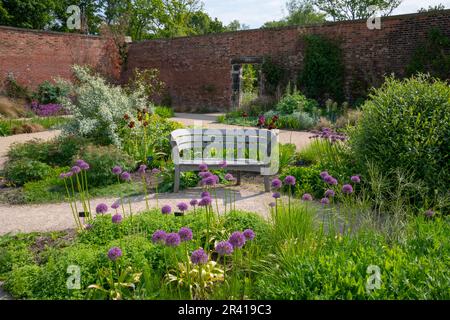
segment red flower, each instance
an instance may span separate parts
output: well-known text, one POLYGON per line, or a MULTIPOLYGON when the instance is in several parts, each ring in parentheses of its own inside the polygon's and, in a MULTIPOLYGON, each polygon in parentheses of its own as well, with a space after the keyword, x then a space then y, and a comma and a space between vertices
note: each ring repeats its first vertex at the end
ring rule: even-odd
POLYGON ((128 125, 128 126, 130 129, 134 128, 135 124, 134 121, 131 121, 128 125))
POLYGON ((248 116, 249 115, 245 112, 243 112, 242 115, 242 117, 247 118, 248 116))
POLYGON ((128 121, 130 117, 129 116, 128 114, 125 114, 123 118, 124 118, 124 120, 128 121))

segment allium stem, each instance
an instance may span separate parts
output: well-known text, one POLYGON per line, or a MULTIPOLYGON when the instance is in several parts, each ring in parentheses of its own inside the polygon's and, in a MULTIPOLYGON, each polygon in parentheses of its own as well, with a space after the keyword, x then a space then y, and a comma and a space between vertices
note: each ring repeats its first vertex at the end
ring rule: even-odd
POLYGON ((91 211, 90 200, 90 196, 88 186, 87 173, 88 172, 84 171, 84 176, 86 189, 87 199, 88 207, 90 215, 91 217, 91 211))
MULTIPOLYGON (((119 195, 122 209, 123 216, 125 217, 125 211, 123 201, 122 193, 123 192, 119 191, 119 195)), ((118 181, 118 183, 119 187, 121 183, 120 181, 120 177, 121 176, 117 175, 118 181)))
POLYGON ((143 185, 144 194, 145 198, 147 212, 149 210, 149 206, 147 192, 146 178, 144 174, 142 175, 143 185))
POLYGON ((75 222, 77 226, 78 227, 80 228, 79 222, 77 218, 77 214, 78 214, 74 209, 74 207, 72 203, 72 198, 70 194, 69 189, 67 184, 66 179, 64 179, 64 183, 65 187, 69 202, 74 219, 75 222))
POLYGON ((72 177, 70 177, 72 191, 74 204, 75 209, 76 213, 76 220, 80 226, 81 228, 81 222, 79 218, 77 206, 76 202, 75 191, 74 185, 72 177))

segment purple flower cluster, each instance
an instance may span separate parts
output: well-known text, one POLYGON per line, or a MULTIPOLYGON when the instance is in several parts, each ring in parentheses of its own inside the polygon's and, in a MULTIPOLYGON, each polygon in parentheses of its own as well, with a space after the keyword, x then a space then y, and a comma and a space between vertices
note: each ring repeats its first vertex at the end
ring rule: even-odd
POLYGON ((271 185, 273 189, 277 189, 281 188, 282 184, 281 180, 277 178, 275 178, 274 180, 273 178, 271 185))
POLYGON ((177 204, 178 209, 182 212, 186 211, 188 210, 188 206, 185 202, 181 202, 177 204))
POLYGON ((345 184, 344 186, 343 184, 342 191, 344 194, 349 194, 353 193, 353 189, 352 185, 348 184, 345 184))
POLYGON ((122 168, 119 166, 114 166, 112 169, 112 173, 115 175, 120 175, 122 172, 122 168))
POLYGON ((287 185, 294 186, 296 183, 296 178, 293 176, 286 176, 284 180, 284 184, 287 185))
POLYGON ((244 245, 246 241, 246 238, 242 232, 236 231, 234 232, 233 232, 228 241, 235 249, 238 248, 242 248, 244 245))
POLYGON ((236 179, 231 173, 227 173, 224 178, 225 178, 226 181, 235 181, 236 179))
POLYGON ((170 247, 175 247, 179 246, 179 245, 181 241, 180 235, 177 233, 169 233, 166 235, 165 244, 170 247))
POLYGON ((192 230, 190 228, 186 227, 182 227, 179 231, 178 234, 182 242, 184 242, 192 240, 193 236, 192 230))
POLYGON ((168 205, 164 205, 161 209, 162 214, 170 214, 172 212, 172 208, 168 205))
POLYGON ((102 203, 101 203, 96 206, 96 213, 99 214, 105 214, 108 210, 108 206, 106 204, 102 203))
POLYGON ((230 255, 232 252, 233 254, 233 248, 232 244, 228 241, 222 241, 218 243, 215 248, 216 252, 221 256, 230 255))
POLYGON ((108 258, 112 261, 117 261, 122 255, 122 250, 118 247, 112 247, 108 252, 108 258))
POLYGON ((308 193, 306 193, 302 196, 302 200, 305 201, 312 201, 313 199, 312 195, 308 193))
POLYGON ((208 256, 206 252, 201 248, 200 249, 193 251, 192 255, 191 256, 191 262, 196 265, 205 264, 208 262, 208 256))
POLYGON ((29 105, 29 109, 38 116, 45 117, 60 115, 65 115, 69 113, 67 111, 62 105, 53 103, 47 104, 40 104, 36 101, 34 101, 29 105))
POLYGON ((320 131, 311 131, 314 135, 310 138, 314 139, 318 139, 317 138, 330 141, 332 143, 334 143, 338 141, 345 141, 348 139, 347 138, 344 134, 338 133, 329 128, 324 128, 320 131))
POLYGON ((158 230, 154 232, 152 236, 152 242, 156 244, 159 243, 164 243, 166 239, 167 235, 165 231, 161 230, 158 230))
POLYGON ((122 215, 118 214, 116 214, 112 216, 112 223, 117 224, 121 223, 123 219, 122 215))

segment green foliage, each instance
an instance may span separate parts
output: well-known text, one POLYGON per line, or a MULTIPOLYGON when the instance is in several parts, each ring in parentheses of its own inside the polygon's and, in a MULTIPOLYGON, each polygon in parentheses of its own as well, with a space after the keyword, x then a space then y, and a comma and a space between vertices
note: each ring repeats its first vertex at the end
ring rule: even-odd
POLYGON ((49 25, 53 21, 52 12, 55 6, 55 0, 9 0, 0 2, 0 24, 9 26, 32 29, 43 29, 49 25))
POLYGON ((60 99, 67 96, 69 92, 69 87, 62 82, 52 83, 48 81, 44 81, 44 82, 40 84, 37 90, 33 96, 34 99, 38 100, 39 103, 44 104, 56 103, 60 102, 60 99))
POLYGON ((70 118, 64 117, 35 117, 30 119, 25 120, 17 119, 10 119, 8 120, 0 119, 0 136, 8 136, 14 134, 18 134, 13 131, 15 129, 22 126, 33 126, 38 125, 45 129, 60 129, 64 125, 70 122, 70 118))
POLYGON ((440 29, 431 29, 428 34, 424 42, 417 47, 406 69, 407 75, 410 76, 419 73, 429 73, 431 76, 439 78, 443 80, 450 80, 450 38, 446 36, 440 29))
POLYGON ((4 174, 8 181, 20 186, 26 183, 26 182, 39 180, 47 176, 51 171, 51 167, 44 163, 38 161, 27 159, 21 159, 16 161, 7 163, 4 170, 4 174))
POLYGON ((351 131, 350 140, 355 159, 362 168, 369 159, 382 172, 389 174, 398 169, 404 172, 410 172, 412 178, 418 181, 424 181, 429 190, 429 194, 436 192, 446 193, 450 184, 450 125, 450 88, 447 83, 423 75, 399 81, 393 78, 387 78, 383 86, 372 93, 362 109, 363 115, 355 129, 351 131))
POLYGON ((27 99, 27 101, 30 97, 30 93, 27 87, 25 87, 19 84, 12 73, 9 73, 7 77, 4 84, 5 90, 6 95, 11 98, 20 98, 27 99))
POLYGON ((309 113, 303 112, 295 112, 288 115, 281 115, 276 123, 278 128, 284 128, 298 130, 306 130, 310 129, 314 127, 317 121, 316 119, 312 117, 309 113))
POLYGON ((344 80, 344 66, 342 60, 342 51, 338 43, 334 41, 318 35, 308 35, 303 37, 306 45, 303 70, 299 78, 300 86, 308 97, 314 98, 319 101, 324 101, 329 98, 341 102, 344 98, 344 92, 343 88, 344 80))
POLYGON ((242 91, 245 93, 254 92, 254 90, 258 85, 258 78, 256 69, 254 65, 250 64, 245 64, 243 65, 242 76, 242 91))
POLYGON ((325 186, 320 176, 321 171, 323 171, 322 167, 315 165, 307 167, 291 167, 293 166, 282 168, 280 176, 281 180, 290 175, 295 177, 299 182, 293 192, 300 196, 306 193, 312 194, 316 199, 322 198, 324 192, 325 186))
POLYGON ((276 106, 276 110, 283 114, 291 114, 296 111, 303 111, 304 107, 308 102, 308 99, 303 95, 295 88, 294 89, 292 93, 291 93, 289 89, 286 93, 278 103, 276 106))
POLYGON ((295 144, 289 143, 287 144, 280 144, 279 147, 279 166, 280 168, 284 168, 292 164, 295 160, 296 148, 295 144))
POLYGON ((307 1, 289 0, 286 5, 288 12, 288 16, 283 19, 279 21, 275 21, 267 22, 263 25, 263 28, 274 28, 295 25, 307 25, 317 23, 321 23, 326 21, 326 15, 317 11, 312 3, 307 1))
POLYGON ((282 67, 277 64, 269 57, 265 57, 261 66, 262 73, 264 76, 266 87, 267 92, 270 94, 275 94, 279 85, 281 85, 283 80, 285 76, 286 71, 282 67))
POLYGON ((112 172, 112 168, 117 165, 121 167, 123 170, 128 171, 135 169, 135 167, 133 159, 121 150, 113 146, 100 146, 88 145, 80 150, 79 154, 74 158, 81 159, 89 163, 90 167, 88 174, 89 185, 94 186, 103 186, 117 182, 117 177, 112 172))
POLYGON ((154 109, 154 113, 162 118, 171 118, 175 116, 175 113, 173 109, 169 107, 161 106, 155 106, 154 109))

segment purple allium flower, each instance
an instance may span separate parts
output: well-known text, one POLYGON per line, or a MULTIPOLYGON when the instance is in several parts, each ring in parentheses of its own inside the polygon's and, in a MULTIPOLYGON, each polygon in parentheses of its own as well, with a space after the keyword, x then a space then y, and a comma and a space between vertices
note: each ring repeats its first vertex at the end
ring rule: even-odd
POLYGON ((92 224, 85 224, 84 227, 85 230, 91 230, 93 228, 92 224))
POLYGON ((203 191, 200 196, 202 198, 207 197, 211 197, 210 193, 207 191, 203 191))
POLYGON ((196 265, 202 264, 206 264, 208 261, 208 256, 205 251, 201 248, 200 249, 193 251, 192 255, 191 256, 191 262, 196 265))
POLYGON ((77 174, 81 172, 81 168, 78 166, 74 166, 71 168, 71 172, 75 174, 77 174))
POLYGON ((64 179, 68 177, 67 176, 66 173, 61 173, 59 176, 60 179, 64 179))
POLYGON ((117 224, 122 222, 123 218, 122 215, 118 214, 116 214, 112 216, 112 223, 113 223, 117 224))
POLYGON ((86 171, 90 169, 90 167, 88 163, 83 161, 84 162, 79 165, 79 166, 82 170, 86 171))
POLYGON ((188 206, 185 202, 181 202, 177 204, 178 209, 183 212, 187 210, 188 210, 188 206))
POLYGON ((238 231, 234 231, 236 232, 233 232, 228 241, 231 243, 234 248, 242 248, 246 241, 246 239, 243 233, 238 231))
POLYGON ((199 204, 197 205, 204 207, 202 206, 207 206, 211 204, 212 200, 210 197, 203 197, 199 202, 199 204))
POLYGON ((243 235, 245 236, 246 240, 253 240, 255 237, 255 232, 251 229, 246 229, 245 231, 244 229, 243 235))
POLYGON ((86 162, 85 161, 81 159, 75 161, 75 165, 81 167, 82 164, 86 162))
POLYGON ((161 171, 157 168, 153 168, 155 169, 152 169, 151 173, 152 171, 152 174, 156 175, 160 173, 161 171))
POLYGON ((164 205, 161 209, 162 214, 170 214, 172 212, 172 208, 168 205, 164 205))
POLYGON ((312 201, 313 199, 312 195, 308 193, 306 193, 302 196, 302 200, 305 201, 312 201))
POLYGON ((203 185, 212 186, 216 185, 218 182, 218 177, 216 175, 212 175, 204 179, 202 179, 202 183, 203 185))
POLYGON ((147 166, 143 164, 142 166, 141 164, 138 170, 138 173, 142 175, 144 175, 146 171, 147 167, 147 166))
POLYGON ((120 202, 119 201, 115 201, 111 206, 112 209, 118 209, 120 206, 120 202))
POLYGON ((203 164, 205 163, 201 164, 200 164, 198 168, 199 168, 200 171, 207 171, 208 169, 208 168, 207 164, 203 164))
POLYGON ((329 173, 326 171, 324 171, 320 173, 320 177, 323 179, 325 179, 326 176, 329 176, 329 173))
POLYGON ((353 193, 353 187, 349 184, 345 184, 344 186, 343 184, 342 191, 345 194, 349 194, 353 193))
POLYGON ((194 207, 198 205, 198 200, 194 199, 193 199, 190 201, 190 205, 194 207))
POLYGON ((288 185, 294 186, 296 184, 296 180, 295 177, 291 176, 286 176, 284 180, 284 182, 287 186, 288 185))
POLYGON ((269 207, 273 208, 274 206, 275 208, 276 204, 275 202, 271 202, 270 204, 269 202, 269 207))
POLYGON ((115 261, 119 259, 122 255, 122 253, 121 249, 117 247, 112 247, 108 252, 108 257, 111 261, 115 261))
POLYGON ((226 174, 224 178, 225 178, 226 181, 234 181, 236 180, 232 174, 231 173, 227 173, 229 174, 226 174))
POLYGON ((431 210, 428 210, 425 212, 425 216, 429 218, 432 218, 433 217, 435 213, 434 211, 430 209, 431 210))
POLYGON ((165 243, 166 245, 172 247, 176 247, 180 244, 181 240, 179 234, 177 233, 170 233, 166 235, 165 243))
POLYGON ((165 231, 161 230, 158 230, 154 232, 152 236, 152 242, 154 243, 158 243, 165 242, 167 235, 165 231))
POLYGON ((331 189, 327 189, 329 190, 326 190, 325 195, 325 197, 334 197, 335 195, 335 191, 331 189))
POLYGON ((277 189, 279 189, 282 185, 282 181, 280 179, 276 178, 272 180, 271 184, 272 188, 277 189))
POLYGON ((182 242, 184 242, 192 240, 193 236, 192 230, 190 228, 186 227, 181 227, 178 233, 182 242))
POLYGON ((131 176, 130 173, 125 171, 125 172, 122 173, 120 177, 121 177, 121 179, 125 181, 129 181, 131 180, 131 176))
POLYGON ((122 168, 119 166, 114 166, 112 169, 112 173, 116 175, 120 175, 122 172, 122 168))
POLYGON ((227 167, 228 165, 226 160, 223 160, 219 165, 220 168, 223 169, 227 167))
POLYGON ((279 199, 281 196, 282 195, 278 192, 276 192, 272 194, 272 197, 276 199, 279 199))
POLYGON ((361 176, 356 175, 351 177, 351 181, 355 183, 359 183, 361 182, 360 177, 361 176))
POLYGON ((96 213, 99 214, 103 214, 107 212, 108 211, 108 207, 106 204, 102 203, 101 203, 96 206, 96 213))
POLYGON ((229 254, 233 253, 233 246, 230 242, 226 241, 221 241, 216 245, 215 249, 218 254, 222 256, 227 255, 231 255, 229 254))
POLYGON ((336 179, 333 177, 329 175, 325 177, 324 180, 327 184, 333 185, 337 185, 338 183, 337 179, 336 179))
POLYGON ((73 176, 73 172, 71 171, 70 171, 66 173, 66 177, 72 177, 73 176))
POLYGON ((325 198, 327 197, 321 199, 321 204, 324 205, 328 205, 330 202, 329 198, 325 198))
POLYGON ((212 176, 213 174, 211 172, 207 171, 203 172, 202 170, 202 172, 198 172, 200 173, 198 174, 200 178, 205 179, 212 176))

